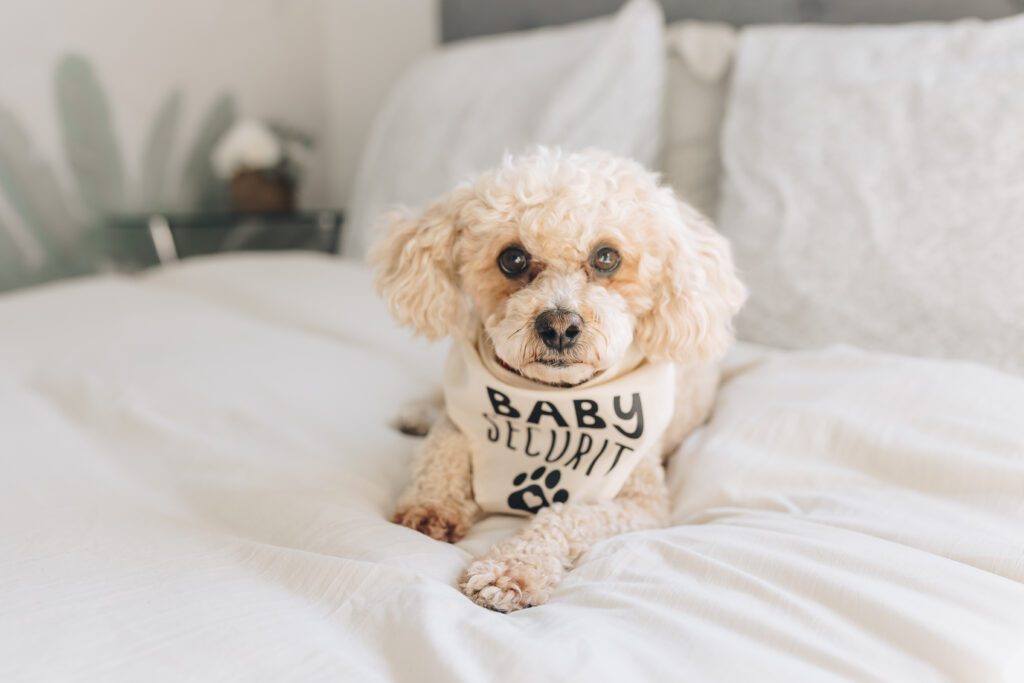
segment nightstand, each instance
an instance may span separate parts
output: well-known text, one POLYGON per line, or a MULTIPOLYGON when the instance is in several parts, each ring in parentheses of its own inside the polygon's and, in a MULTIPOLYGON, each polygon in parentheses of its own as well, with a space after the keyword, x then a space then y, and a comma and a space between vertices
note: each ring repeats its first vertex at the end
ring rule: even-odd
POLYGON ((136 269, 198 255, 232 251, 259 250, 288 250, 301 249, 337 253, 344 213, 336 210, 314 210, 295 212, 250 214, 233 212, 166 213, 130 214, 115 216, 110 222, 111 251, 118 265, 127 269, 136 269))

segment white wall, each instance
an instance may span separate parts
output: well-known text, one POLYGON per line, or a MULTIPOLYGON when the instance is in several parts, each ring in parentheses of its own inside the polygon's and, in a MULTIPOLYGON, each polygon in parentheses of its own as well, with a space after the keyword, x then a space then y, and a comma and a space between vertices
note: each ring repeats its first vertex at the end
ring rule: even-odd
MULTIPOLYGON (((184 118, 176 154, 184 155, 200 117, 219 92, 233 91, 242 114, 282 120, 314 133, 318 143, 303 200, 306 205, 344 206, 371 117, 395 78, 410 61, 435 44, 438 24, 436 0, 1 0, 0 5, 0 103, 16 112, 43 158, 52 166, 71 195, 71 182, 64 160, 54 104, 53 71, 59 57, 73 50, 90 59, 111 100, 115 127, 130 178, 134 177, 144 137, 163 98, 176 86, 185 92, 184 118)), ((175 173, 180 167, 180 157, 171 166, 175 173)))
POLYGON ((325 0, 324 32, 325 48, 324 67, 327 127, 326 153, 331 186, 329 195, 334 205, 347 206, 359 154, 368 134, 372 117, 396 79, 413 60, 436 45, 439 39, 439 12, 436 0, 325 0))
MULTIPOLYGON (((310 131, 320 131, 324 123, 320 34, 320 8, 317 2, 283 2, 279 0, 96 0, 4 0, 0 6, 0 102, 14 110, 45 158, 68 183, 54 105, 53 72, 58 59, 69 52, 82 53, 93 65, 110 98, 115 129, 130 177, 134 177, 144 136, 163 98, 175 87, 185 92, 183 127, 175 153, 183 156, 199 119, 218 93, 232 91, 242 113, 280 119, 310 131)), ((324 200, 326 184, 322 159, 316 157, 307 196, 313 201, 324 200)), ((180 169, 180 157, 171 168, 180 169)))

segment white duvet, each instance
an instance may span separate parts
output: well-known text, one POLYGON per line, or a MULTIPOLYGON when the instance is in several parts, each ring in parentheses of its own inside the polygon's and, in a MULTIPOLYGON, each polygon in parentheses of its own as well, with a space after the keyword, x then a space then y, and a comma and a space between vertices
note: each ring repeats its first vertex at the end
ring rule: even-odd
POLYGON ((427 392, 439 374, 443 350, 416 343, 390 323, 359 266, 309 255, 200 259, 138 279, 101 278, 57 285, 0 299, 0 681, 485 681, 1024 680, 1024 381, 977 365, 898 358, 842 349, 786 354, 747 348, 734 352, 713 420, 688 441, 669 469, 675 504, 673 527, 615 538, 594 547, 544 606, 505 616, 475 606, 452 586, 469 557, 522 522, 491 517, 458 546, 445 545, 387 522, 416 442, 387 427, 402 400, 427 392))

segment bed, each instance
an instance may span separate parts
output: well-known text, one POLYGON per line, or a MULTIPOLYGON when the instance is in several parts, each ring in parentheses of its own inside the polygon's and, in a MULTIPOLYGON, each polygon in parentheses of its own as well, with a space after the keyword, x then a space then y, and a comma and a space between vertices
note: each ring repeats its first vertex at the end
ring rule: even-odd
POLYGON ((506 616, 476 607, 453 586, 466 561, 522 521, 492 517, 457 545, 442 544, 387 521, 416 441, 388 426, 398 407, 436 382, 442 349, 416 342, 394 327, 372 293, 365 268, 326 257, 237 255, 196 259, 135 279, 108 277, 46 287, 1 301, 3 476, 0 480, 0 680, 612 680, 751 680, 770 672, 778 680, 1018 680, 1024 672, 1024 451, 1024 381, 977 365, 880 355, 839 347, 815 352, 783 353, 747 345, 733 352, 715 417, 674 459, 669 473, 675 504, 672 528, 617 537, 594 548, 545 606, 506 616))
MULTIPOLYGON (((445 346, 424 343, 395 326, 372 290, 370 271, 355 259, 297 253, 224 255, 191 259, 132 277, 111 274, 51 284, 0 298, 0 681, 408 681, 565 680, 1024 681, 1024 379, 1012 360, 1001 364, 953 342, 914 354, 915 337, 889 337, 895 350, 880 350, 881 330, 908 325, 900 309, 890 327, 830 328, 856 346, 824 337, 808 349, 756 342, 764 320, 748 318, 744 341, 729 354, 714 415, 671 459, 672 526, 620 536, 593 547, 543 606, 503 615, 476 606, 453 585, 469 559, 522 524, 521 518, 490 516, 456 545, 443 544, 388 522, 418 441, 392 426, 401 406, 431 392, 439 382, 445 346)), ((740 208, 764 205, 742 193, 764 187, 761 158, 732 154, 748 147, 743 118, 732 118, 724 130, 724 229, 763 219, 740 208)), ((1014 291, 999 259, 954 250, 955 262, 987 265, 993 287, 1014 291)), ((736 67, 733 95, 755 95, 758 80, 750 65, 756 41, 736 67)), ((1015 340, 1018 317, 1010 316, 975 336, 1015 340)), ((824 195, 806 205, 807 220, 835 210, 824 195)), ((756 98, 756 116, 769 120, 780 113, 756 98)), ((1019 204, 1007 203, 1003 218, 1016 220, 1019 204)), ((981 288, 973 301, 992 303, 991 290, 981 288)), ((1001 3, 981 3, 995 14, 1011 11, 1001 3)), ((857 169, 843 168, 853 187, 857 169)))

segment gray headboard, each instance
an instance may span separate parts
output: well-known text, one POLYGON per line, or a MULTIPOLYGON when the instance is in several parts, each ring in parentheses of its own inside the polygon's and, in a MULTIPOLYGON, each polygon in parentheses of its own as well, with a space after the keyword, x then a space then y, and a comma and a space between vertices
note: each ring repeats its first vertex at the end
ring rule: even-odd
MULTIPOLYGON (((996 19, 1024 11, 1024 0, 661 0, 668 21, 687 19, 723 21, 737 25, 780 22, 853 23, 895 23, 911 21, 947 21, 969 17, 996 19)), ((442 38, 446 42, 470 37, 567 23, 614 12, 626 0, 441 0, 442 38)))

